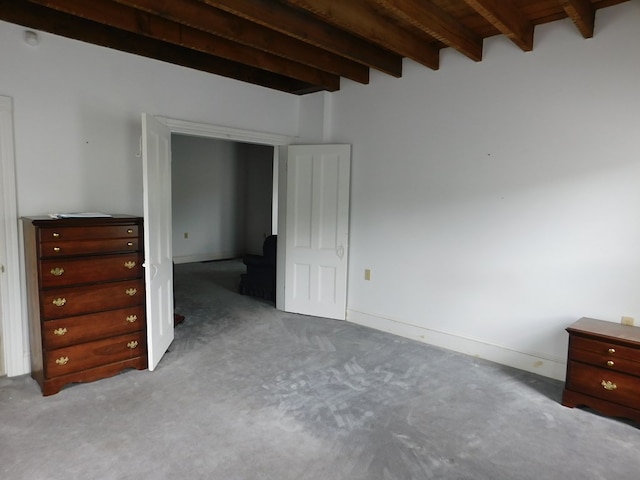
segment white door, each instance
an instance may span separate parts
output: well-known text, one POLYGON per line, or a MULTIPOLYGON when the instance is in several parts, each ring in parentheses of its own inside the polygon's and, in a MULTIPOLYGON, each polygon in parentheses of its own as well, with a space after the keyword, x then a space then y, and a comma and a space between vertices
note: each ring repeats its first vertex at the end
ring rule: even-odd
POLYGON ((154 370, 174 338, 173 279, 172 248, 171 181, 171 133, 169 128, 150 115, 142 113, 142 145, 144 201, 144 233, 147 331, 148 351, 148 370, 154 370))
POLYGON ((285 246, 284 311, 344 320, 346 315, 350 169, 350 145, 296 145, 287 147, 286 225, 284 239, 285 246))

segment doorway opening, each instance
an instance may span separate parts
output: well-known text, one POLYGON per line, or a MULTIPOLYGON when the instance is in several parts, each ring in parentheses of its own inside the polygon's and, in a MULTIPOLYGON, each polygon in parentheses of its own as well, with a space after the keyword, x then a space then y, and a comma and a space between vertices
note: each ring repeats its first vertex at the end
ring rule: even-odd
POLYGON ((274 192, 277 196, 277 182, 274 186, 274 146, 258 145, 231 141, 173 134, 172 139, 172 237, 173 259, 176 264, 201 261, 221 260, 241 257, 248 253, 260 254, 265 237, 278 232, 274 221, 277 217, 277 201, 274 206, 274 192))
MULTIPOLYGON (((172 244, 174 269, 186 269, 181 264, 207 262, 208 279, 222 287, 235 293, 239 291, 240 275, 246 270, 242 260, 246 255, 262 255, 264 241, 269 236, 277 233, 277 174, 277 165, 274 146, 176 134, 171 134, 172 164, 172 244)), ((174 283, 182 281, 185 275, 174 275, 174 283)), ((177 322, 181 320, 180 305, 176 305, 177 322)), ((180 291, 183 285, 174 285, 174 291, 180 291)))

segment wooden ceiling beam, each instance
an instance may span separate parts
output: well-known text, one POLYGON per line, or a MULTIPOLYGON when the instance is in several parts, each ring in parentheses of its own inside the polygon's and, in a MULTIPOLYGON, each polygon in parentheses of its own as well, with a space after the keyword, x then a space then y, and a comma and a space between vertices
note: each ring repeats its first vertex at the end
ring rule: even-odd
POLYGON ((116 2, 214 35, 300 63, 365 84, 369 83, 369 68, 354 61, 319 48, 258 24, 209 6, 205 3, 195 0, 168 1, 148 0, 115 0, 116 2))
POLYGON ((313 46, 326 50, 366 66, 396 77, 402 76, 402 56, 380 48, 360 38, 321 21, 307 13, 272 0, 199 0, 209 5, 294 38, 313 46))
POLYGON ((511 0, 464 0, 465 2, 503 34, 509 38, 524 51, 531 51, 533 47, 534 25, 516 7, 511 0))
POLYGON ((341 1, 338 6, 334 0, 280 0, 284 3, 311 12, 330 24, 354 33, 365 39, 400 55, 404 56, 435 70, 439 69, 439 51, 434 45, 414 34, 397 26, 387 18, 379 14, 372 6, 370 0, 355 0, 341 1))
POLYGON ((572 20, 577 27, 584 38, 592 38, 594 33, 595 15, 595 9, 589 0, 559 0, 561 5, 566 13, 572 20))
POLYGON ((111 26, 117 29, 167 42, 208 54, 299 80, 303 82, 321 86, 328 91, 338 91, 341 77, 326 72, 230 41, 224 38, 213 35, 106 0, 93 0, 89 2, 82 0, 29 0, 29 2, 83 18, 95 22, 111 26))
POLYGON ((220 58, 124 31, 30 3, 25 0, 0 0, 0 19, 26 27, 117 50, 233 79, 288 93, 306 93, 323 89, 311 84, 220 58))
POLYGON ((482 57, 482 39, 429 0, 375 0, 379 5, 399 19, 414 26, 448 46, 453 48, 475 61, 480 61, 482 57))

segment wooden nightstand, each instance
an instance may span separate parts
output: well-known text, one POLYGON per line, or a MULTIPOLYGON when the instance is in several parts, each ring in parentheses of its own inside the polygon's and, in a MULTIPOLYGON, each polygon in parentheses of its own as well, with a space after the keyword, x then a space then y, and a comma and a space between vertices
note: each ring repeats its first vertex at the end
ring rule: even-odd
POLYGON ((569 407, 586 406, 606 415, 627 418, 640 423, 640 328, 587 318, 582 318, 567 328, 569 335, 569 343, 566 382, 563 394, 562 404, 569 407))

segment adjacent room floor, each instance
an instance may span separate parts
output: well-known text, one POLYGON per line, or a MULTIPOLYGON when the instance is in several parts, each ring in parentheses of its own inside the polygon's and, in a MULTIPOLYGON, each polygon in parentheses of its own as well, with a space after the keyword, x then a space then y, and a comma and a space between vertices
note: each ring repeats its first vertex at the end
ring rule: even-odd
POLYGON ((131 370, 95 383, 70 385, 54 396, 43 398, 36 383, 29 376, 0 379, 0 479, 271 479, 365 479, 369 480, 414 479, 637 479, 640 468, 640 429, 627 422, 606 418, 582 409, 570 409, 559 405, 563 383, 344 322, 282 313, 266 301, 238 295, 239 261, 176 265, 176 309, 187 318, 176 329, 176 339, 155 372, 131 370))

